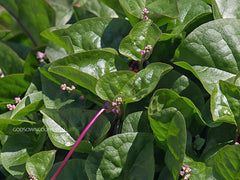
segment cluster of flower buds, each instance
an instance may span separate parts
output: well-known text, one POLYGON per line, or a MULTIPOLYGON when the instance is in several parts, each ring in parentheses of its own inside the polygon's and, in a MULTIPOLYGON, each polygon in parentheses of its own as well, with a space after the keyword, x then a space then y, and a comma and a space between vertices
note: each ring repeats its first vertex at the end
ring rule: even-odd
POLYGON ((73 85, 70 87, 69 88, 66 84, 62 84, 61 87, 62 90, 67 90, 70 94, 71 91, 75 90, 75 86, 73 85))
POLYGON ((7 107, 10 111, 15 109, 16 106, 13 104, 8 104, 6 105, 7 107))
POLYGON ((145 7, 142 12, 143 18, 142 20, 148 20, 149 19, 147 15, 148 13, 149 15, 149 12, 145 7))
POLYGON ((39 61, 40 63, 44 62, 44 58, 46 57, 46 53, 43 53, 39 51, 37 51, 37 56, 36 57, 39 61))
POLYGON ((112 102, 112 111, 115 115, 116 114, 120 113, 120 106, 122 103, 122 99, 123 98, 119 97, 114 101, 116 102, 112 102))
POLYGON ((141 50, 140 52, 142 56, 142 61, 146 61, 150 56, 151 55, 152 47, 151 45, 147 45, 144 50, 141 50))
MULTIPOLYGON (((8 104, 6 105, 7 107, 10 111, 15 109, 16 105, 12 104, 8 104)), ((19 97, 15 97, 14 100, 17 105, 21 100, 21 98, 19 97)))
POLYGON ((37 180, 37 178, 32 174, 34 173, 30 173, 29 176, 29 180, 37 180))
POLYGON ((181 171, 180 172, 181 177, 182 176, 184 180, 188 180, 191 176, 190 172, 192 171, 189 167, 188 165, 184 166, 183 166, 181 171))

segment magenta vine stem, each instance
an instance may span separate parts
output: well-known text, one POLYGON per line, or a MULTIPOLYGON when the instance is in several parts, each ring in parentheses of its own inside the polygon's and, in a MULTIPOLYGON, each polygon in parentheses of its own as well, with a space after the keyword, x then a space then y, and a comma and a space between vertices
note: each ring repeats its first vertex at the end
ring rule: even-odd
POLYGON ((67 162, 80 142, 81 142, 82 139, 85 135, 89 129, 94 123, 98 118, 106 109, 104 108, 102 108, 94 117, 85 128, 76 141, 71 149, 66 156, 64 160, 56 172, 52 177, 51 180, 55 180, 67 162))

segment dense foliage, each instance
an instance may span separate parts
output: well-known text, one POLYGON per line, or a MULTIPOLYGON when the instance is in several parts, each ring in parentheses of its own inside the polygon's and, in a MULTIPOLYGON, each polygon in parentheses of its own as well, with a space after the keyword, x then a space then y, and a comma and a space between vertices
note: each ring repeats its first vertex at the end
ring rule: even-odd
POLYGON ((63 169, 57 179, 84 180, 90 179, 105 180, 149 180, 206 179, 227 180, 240 179, 240 39, 240 0, 87 0, 0 0, 0 108, 1 176, 8 180, 23 179, 50 179, 54 174, 82 131, 100 109, 106 110, 96 121, 88 131, 63 169))

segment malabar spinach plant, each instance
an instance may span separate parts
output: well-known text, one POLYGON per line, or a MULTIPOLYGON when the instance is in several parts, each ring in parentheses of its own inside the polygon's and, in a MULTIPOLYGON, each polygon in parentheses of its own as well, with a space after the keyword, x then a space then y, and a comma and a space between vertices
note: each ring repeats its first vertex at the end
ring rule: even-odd
POLYGON ((36 180, 51 179, 63 180, 67 179, 78 180, 98 179, 111 180, 152 180, 205 179, 228 180, 239 179, 240 175, 240 45, 240 1, 234 0, 80 0, 0 0, 0 135, 0 165, 0 178, 10 180, 36 180))

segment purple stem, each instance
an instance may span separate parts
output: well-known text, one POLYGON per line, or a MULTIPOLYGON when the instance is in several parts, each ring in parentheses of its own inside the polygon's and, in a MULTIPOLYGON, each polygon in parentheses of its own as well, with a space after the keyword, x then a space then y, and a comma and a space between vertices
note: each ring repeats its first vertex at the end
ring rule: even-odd
POLYGON ((78 138, 75 143, 71 149, 68 153, 64 160, 56 172, 52 177, 51 180, 55 180, 65 165, 66 163, 69 159, 76 148, 81 141, 82 139, 85 135, 89 129, 94 123, 98 118, 106 109, 104 108, 102 108, 94 117, 85 128, 78 138))

